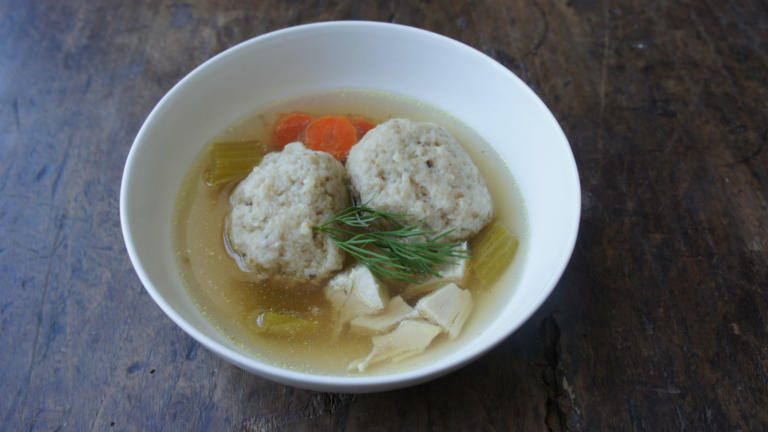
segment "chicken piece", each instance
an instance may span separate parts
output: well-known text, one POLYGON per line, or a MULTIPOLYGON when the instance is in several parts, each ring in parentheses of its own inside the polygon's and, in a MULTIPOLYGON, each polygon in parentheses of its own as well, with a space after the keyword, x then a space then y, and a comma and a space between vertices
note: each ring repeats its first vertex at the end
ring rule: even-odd
POLYGON ((339 332, 344 324, 357 317, 367 315, 375 314, 382 310, 387 303, 388 295, 384 287, 379 284, 368 268, 362 265, 356 265, 355 267, 334 277, 325 288, 325 296, 332 304, 339 332))
MULTIPOLYGON (((452 264, 442 264, 435 269, 442 277, 431 276, 423 282, 417 285, 410 285, 401 294, 404 298, 409 299, 416 298, 434 291, 436 289, 448 283, 454 283, 460 286, 466 274, 468 260, 464 259, 456 259, 457 262, 452 264)), ((468 249, 468 242, 463 242, 459 250, 465 253, 468 249)))
POLYGON ((422 352, 442 330, 437 326, 424 321, 407 319, 401 322, 395 330, 389 333, 372 338, 373 348, 369 355, 363 358, 352 361, 348 367, 349 370, 356 370, 362 372, 371 365, 385 361, 397 362, 422 352))
POLYGON ((364 335, 377 334, 381 334, 390 331, 401 321, 408 318, 418 318, 419 314, 399 296, 390 300, 389 304, 379 313, 375 315, 360 316, 353 319, 350 323, 351 330, 364 335))
POLYGON ((424 297, 416 304, 415 309, 425 318, 441 326, 449 335, 449 339, 455 339, 459 334, 465 322, 469 316, 472 306, 472 299, 469 291, 463 290, 453 283, 449 283, 436 291, 424 297))

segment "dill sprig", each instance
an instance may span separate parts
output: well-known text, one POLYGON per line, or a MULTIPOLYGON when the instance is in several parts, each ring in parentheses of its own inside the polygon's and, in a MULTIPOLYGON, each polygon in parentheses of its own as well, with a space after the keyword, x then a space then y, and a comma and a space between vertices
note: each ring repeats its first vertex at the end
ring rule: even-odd
POLYGON ((353 205, 336 214, 328 221, 314 229, 324 233, 336 244, 365 266, 380 280, 389 279, 413 283, 417 283, 419 278, 428 275, 441 276, 434 268, 438 264, 455 264, 458 259, 469 259, 469 252, 461 249, 461 242, 447 242, 442 239, 453 230, 438 233, 436 231, 419 229, 422 223, 404 224, 400 221, 409 215, 379 211, 363 205, 353 205))

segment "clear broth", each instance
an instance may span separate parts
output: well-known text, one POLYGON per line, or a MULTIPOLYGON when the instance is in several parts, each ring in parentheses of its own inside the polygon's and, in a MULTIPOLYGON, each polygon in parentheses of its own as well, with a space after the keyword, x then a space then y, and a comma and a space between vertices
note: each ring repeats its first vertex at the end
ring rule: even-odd
MULTIPOLYGON (((358 336, 347 331, 334 341, 329 336, 332 324, 329 304, 324 297, 321 286, 306 285, 298 292, 254 280, 227 253, 223 240, 224 220, 230 209, 228 197, 235 184, 219 189, 208 187, 202 180, 207 161, 204 150, 191 169, 180 190, 175 209, 173 240, 181 275, 193 300, 203 315, 221 332, 242 349, 277 366, 311 373, 333 375, 361 375, 345 370, 350 361, 367 355, 372 346, 370 336, 358 336), (291 311, 317 319, 321 324, 321 329, 309 336, 283 339, 254 332, 247 323, 248 314, 255 309, 291 311)), ((451 342, 443 335, 438 336, 425 353, 399 363, 372 366, 366 374, 386 374, 415 368, 461 346, 478 334, 496 315, 499 309, 511 295, 527 249, 527 223, 519 190, 505 164, 480 136, 456 119, 444 112, 415 100, 386 93, 364 90, 343 90, 307 96, 277 103, 248 116, 229 127, 212 141, 236 141, 255 140, 272 143, 272 128, 280 113, 301 111, 316 115, 354 114, 366 117, 377 124, 396 117, 436 123, 448 129, 462 144, 484 176, 494 202, 495 220, 507 227, 520 241, 517 254, 511 266, 493 286, 483 286, 468 278, 462 287, 471 291, 474 302, 472 313, 459 338, 451 342)))

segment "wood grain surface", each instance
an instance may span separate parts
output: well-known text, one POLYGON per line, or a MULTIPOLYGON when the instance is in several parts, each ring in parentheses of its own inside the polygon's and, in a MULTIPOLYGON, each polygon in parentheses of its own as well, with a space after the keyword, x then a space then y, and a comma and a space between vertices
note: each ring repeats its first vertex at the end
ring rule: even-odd
POLYGON ((91 431, 455 430, 768 431, 768 3, 764 0, 719 1, 589 0, 389 1, 172 1, 0 0, 0 426, 0 430, 91 431), (142 289, 124 250, 118 215, 119 182, 127 152, 143 120, 163 94, 196 65, 240 41, 289 25, 335 19, 381 20, 422 27, 464 42, 491 56, 522 78, 552 110, 571 142, 581 176, 583 195, 582 225, 573 258, 552 297, 520 330, 484 357, 446 377, 406 390, 367 395, 324 394, 290 388, 258 378, 220 360, 177 328, 142 289))

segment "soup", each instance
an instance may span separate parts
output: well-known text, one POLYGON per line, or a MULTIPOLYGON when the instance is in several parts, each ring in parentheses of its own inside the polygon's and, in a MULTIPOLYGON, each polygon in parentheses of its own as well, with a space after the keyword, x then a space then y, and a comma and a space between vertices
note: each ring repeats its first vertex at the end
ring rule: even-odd
MULTIPOLYGON (((384 362, 371 367, 364 372, 348 370, 350 363, 369 354, 372 347, 372 337, 345 330, 340 332, 334 318, 334 309, 324 292, 327 279, 286 286, 278 281, 264 280, 245 270, 227 246, 227 216, 231 210, 229 198, 237 182, 211 188, 204 179, 209 166, 208 152, 204 150, 192 167, 180 190, 175 211, 173 239, 181 275, 192 298, 202 313, 215 327, 243 349, 277 366, 312 373, 339 375, 382 374, 403 371, 420 365, 471 340, 495 316, 498 309, 510 295, 527 249, 525 212, 517 187, 507 168, 500 159, 477 134, 454 118, 441 111, 414 100, 385 93, 359 90, 345 90, 307 96, 274 104, 244 118, 222 132, 213 142, 257 141, 261 143, 272 143, 274 126, 283 113, 299 111, 315 116, 356 114, 378 125, 392 118, 407 118, 414 121, 435 123, 447 129, 462 145, 484 177, 494 206, 494 223, 504 226, 519 242, 515 258, 500 278, 492 283, 484 283, 470 273, 460 287, 470 292, 474 303, 471 312, 458 338, 452 340, 444 334, 436 337, 425 352, 399 362, 384 362), (254 311, 271 311, 312 318, 313 330, 282 337, 253 330, 254 311)), ((386 282, 391 298, 406 289, 406 284, 386 282)), ((344 263, 345 271, 355 265, 355 260, 347 257, 344 263)), ((470 239, 470 252, 474 246, 475 239, 470 239)), ((412 306, 415 299, 407 299, 412 306)))

